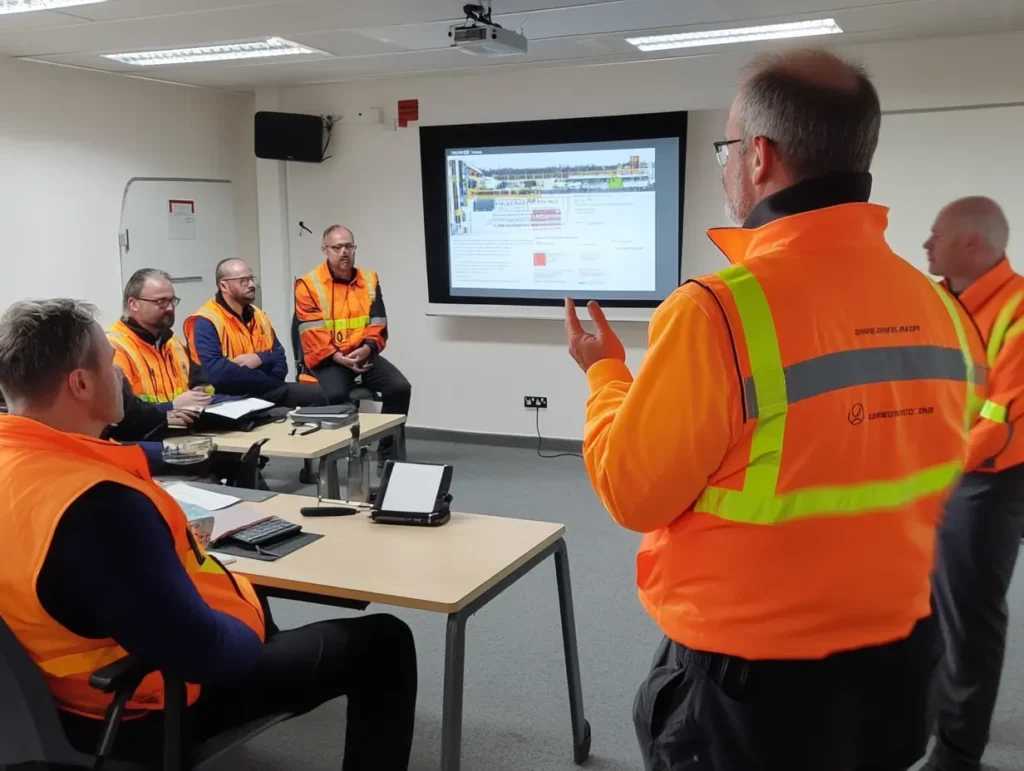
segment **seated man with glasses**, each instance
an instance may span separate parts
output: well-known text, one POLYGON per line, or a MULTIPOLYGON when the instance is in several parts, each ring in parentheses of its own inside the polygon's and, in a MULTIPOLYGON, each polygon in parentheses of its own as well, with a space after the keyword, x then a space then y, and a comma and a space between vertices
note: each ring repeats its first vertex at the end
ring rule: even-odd
MULTIPOLYGON (((381 394, 383 413, 408 414, 411 397, 411 384, 398 369, 381 355, 388 338, 387 317, 377 272, 356 267, 356 246, 352 232, 344 226, 332 225, 323 234, 322 251, 326 259, 314 270, 297 281, 295 287, 295 308, 305 364, 316 378, 332 404, 346 403, 358 377, 362 375, 362 385, 381 394)), ((380 442, 379 455, 383 460, 392 452, 393 438, 387 437, 380 442)))
POLYGON ((217 294, 184 322, 184 327, 193 362, 202 365, 204 373, 219 394, 258 397, 278 405, 291 407, 325 405, 328 401, 317 384, 287 383, 288 367, 286 354, 266 313, 254 305, 257 283, 250 265, 242 259, 231 258, 221 261, 216 268, 217 294))
POLYGON ((125 382, 134 396, 165 414, 168 425, 180 427, 191 425, 195 415, 210 403, 211 398, 202 387, 208 382, 200 366, 190 361, 185 345, 173 332, 176 308, 180 301, 166 272, 151 267, 137 270, 128 280, 123 293, 123 316, 106 333, 115 351, 115 363, 124 373, 125 382))

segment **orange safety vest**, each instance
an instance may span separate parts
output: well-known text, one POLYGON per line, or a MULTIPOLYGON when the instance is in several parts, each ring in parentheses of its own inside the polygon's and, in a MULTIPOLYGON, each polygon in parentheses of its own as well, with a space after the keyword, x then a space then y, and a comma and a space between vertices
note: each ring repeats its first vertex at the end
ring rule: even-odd
MULTIPOLYGON (((102 718, 113 697, 88 686, 89 674, 127 655, 113 639, 94 640, 77 636, 50 617, 37 598, 36 583, 59 520, 70 505, 86 491, 107 480, 143 493, 157 507, 169 530, 182 564, 208 606, 239 619, 264 639, 265 627, 261 604, 248 580, 231 574, 217 560, 207 555, 193 536, 181 507, 151 478, 142 449, 60 432, 28 418, 5 416, 0 419, 0 490, 5 491, 0 508, 0 528, 12 538, 0 564, 0 614, 41 670, 60 707, 88 717, 102 718)), ((158 710, 163 708, 163 682, 158 673, 146 677, 127 706, 132 710, 158 710)), ((188 685, 188 699, 190 704, 198 698, 199 686, 188 685)))
POLYGON ((215 298, 210 300, 184 321, 184 329, 191 353, 193 361, 200 363, 194 340, 194 327, 196 319, 205 318, 213 324, 217 332, 224 356, 229 359, 243 354, 262 353, 272 350, 275 337, 273 327, 267 314, 255 305, 250 306, 254 312, 252 320, 247 324, 225 308, 215 298))
POLYGON ((107 332, 108 339, 115 349, 114 362, 124 373, 135 395, 144 401, 157 404, 170 402, 189 389, 190 362, 184 344, 176 337, 172 337, 159 348, 141 339, 136 332, 119 319, 107 332))
POLYGON ((959 299, 974 321, 986 345, 987 362, 991 370, 989 398, 982 407, 979 420, 971 430, 967 468, 972 471, 997 472, 1024 463, 1024 435, 1020 424, 1024 418, 1024 405, 1018 400, 1024 379, 1024 357, 1017 350, 1011 351, 1006 348, 1008 343, 1024 333, 1024 277, 1014 272, 1008 260, 1004 258, 959 295, 959 299))
POLYGON ((884 238, 888 209, 868 203, 850 203, 788 216, 754 229, 720 229, 708 234, 734 265, 680 290, 695 295, 734 353, 738 380, 721 385, 736 392, 744 413, 726 455, 689 511, 644 538, 636 563, 641 602, 668 636, 688 647, 756 659, 816 659, 841 651, 905 639, 916 622, 930 614, 930 582, 936 529, 945 499, 962 472, 967 431, 980 407, 977 383, 985 378, 980 343, 956 300, 891 251, 884 238))
POLYGON ((358 268, 351 282, 335 282, 325 261, 315 269, 298 280, 295 285, 295 305, 306 366, 312 369, 337 351, 347 352, 355 349, 367 340, 373 340, 379 353, 387 343, 384 334, 387 324, 386 317, 372 317, 372 307, 378 295, 379 281, 376 272, 358 268))

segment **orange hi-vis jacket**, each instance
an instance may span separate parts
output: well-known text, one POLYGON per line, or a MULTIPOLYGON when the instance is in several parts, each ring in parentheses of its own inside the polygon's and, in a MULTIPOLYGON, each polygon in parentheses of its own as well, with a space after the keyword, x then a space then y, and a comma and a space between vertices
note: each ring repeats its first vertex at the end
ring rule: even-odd
POLYGON ((584 455, 589 477, 614 520, 645 535, 637 559, 637 580, 642 603, 668 637, 690 648, 753 659, 819 659, 836 652, 903 640, 918 620, 930 614, 930 581, 936 528, 946 496, 961 475, 971 410, 981 407, 976 382, 984 377, 983 350, 966 314, 951 296, 890 250, 885 240, 887 209, 859 201, 785 216, 753 229, 722 229, 708 234, 734 265, 718 273, 685 283, 658 308, 650 324, 648 349, 635 381, 624 362, 603 359, 590 368, 584 455))
POLYGON ((201 317, 211 322, 215 328, 225 357, 232 358, 245 354, 259 354, 272 350, 274 344, 275 336, 272 324, 267 314, 255 305, 250 306, 253 311, 252 320, 247 324, 222 306, 213 297, 184 321, 184 329, 193 361, 201 364, 194 339, 194 328, 196 319, 201 317))
POLYGON ((114 362, 124 373, 134 395, 147 402, 156 404, 173 402, 175 398, 189 389, 190 361, 184 344, 174 335, 158 347, 144 340, 120 319, 107 332, 108 339, 115 349, 114 362))
POLYGON ((1020 399, 1024 391, 1024 277, 1013 271, 1006 257, 960 294, 959 299, 976 324, 986 346, 987 361, 990 368, 988 398, 975 425, 970 429, 966 471, 997 472, 1024 463, 1024 400, 1020 399))
POLYGON ((295 288, 295 307, 306 366, 311 369, 338 352, 347 353, 369 342, 379 353, 384 350, 387 339, 387 322, 376 273, 358 267, 350 283, 335 281, 325 261, 311 272, 296 281, 295 288))
MULTIPOLYGON (((89 674, 127 655, 113 639, 96 640, 79 637, 48 616, 37 595, 36 584, 59 521, 70 505, 88 490, 107 480, 129 487, 150 499, 164 518, 182 564, 206 603, 212 608, 241 620, 264 640, 265 626, 261 604, 248 580, 229 572, 199 546, 178 503, 151 479, 142 449, 60 432, 28 418, 6 416, 0 419, 0 527, 5 534, 6 546, 0 565, 0 613, 42 672, 58 704, 66 710, 101 719, 112 698, 88 686, 89 674)), ((127 706, 132 710, 157 710, 163 708, 163 682, 157 673, 146 677, 127 706)), ((188 685, 189 704, 199 697, 199 686, 188 685)))

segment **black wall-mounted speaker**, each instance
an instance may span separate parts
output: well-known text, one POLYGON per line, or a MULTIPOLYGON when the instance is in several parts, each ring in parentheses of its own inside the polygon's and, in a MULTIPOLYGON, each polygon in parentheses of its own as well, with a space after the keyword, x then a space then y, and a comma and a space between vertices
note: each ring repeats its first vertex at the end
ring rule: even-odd
POLYGON ((254 122, 255 132, 255 155, 259 158, 267 159, 318 163, 323 160, 325 123, 323 118, 317 115, 311 115, 262 111, 256 113, 254 122))

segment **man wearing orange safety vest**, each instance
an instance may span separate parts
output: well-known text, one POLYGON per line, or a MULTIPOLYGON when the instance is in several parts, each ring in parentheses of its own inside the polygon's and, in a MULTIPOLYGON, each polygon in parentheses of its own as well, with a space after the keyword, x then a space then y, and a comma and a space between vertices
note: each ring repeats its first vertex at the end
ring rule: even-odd
POLYGON ((123 294, 123 316, 108 330, 107 335, 115 350, 115 364, 120 367, 134 395, 167 414, 167 424, 173 427, 184 428, 192 425, 198 413, 210 403, 211 397, 203 388, 205 379, 199 366, 191 362, 184 344, 173 333, 176 308, 180 300, 175 294, 169 274, 158 269, 146 268, 135 272, 126 283, 123 294))
MULTIPOLYGON (((325 230, 321 247, 326 260, 295 283, 295 307, 305 365, 317 379, 332 405, 346 402, 360 375, 363 386, 381 394, 383 413, 408 414, 411 398, 411 385, 399 369, 381 355, 388 341, 388 324, 380 283, 376 272, 355 267, 357 246, 351 231, 342 225, 332 225, 325 230)), ((381 456, 387 455, 392 445, 392 438, 381 440, 381 456)))
MULTIPOLYGON (((401 621, 389 616, 338 619, 280 632, 247 579, 230 573, 198 543, 179 504, 151 479, 142 449, 99 440, 102 431, 122 417, 121 376, 113 364, 115 351, 94 319, 95 309, 69 299, 15 302, 0 319, 0 389, 11 413, 0 418, 0 528, 7 538, 0 565, 0 615, 40 669, 57 704, 70 742, 82 752, 95 752, 111 697, 89 686, 90 674, 128 655, 187 681, 193 737, 198 741, 272 714, 302 713, 342 694, 350 695, 344 769, 407 769, 414 716, 417 665, 411 633, 401 621)), ((129 717, 119 730, 114 754, 153 759, 161 744, 163 691, 161 675, 146 676, 128 703, 129 717)))
POLYGON ((326 404, 326 397, 316 384, 286 382, 288 367, 286 353, 266 313, 255 305, 257 283, 252 269, 246 261, 234 257, 222 261, 216 266, 217 295, 186 319, 184 328, 193 361, 202 365, 204 373, 220 394, 261 398, 280 406, 296 407, 326 404))
POLYGON ((987 742, 1001 674, 1008 626, 1007 596, 1024 528, 1024 366, 1024 278, 1013 271, 1006 255, 1010 229, 1002 209, 988 197, 969 197, 951 203, 939 213, 925 246, 931 273, 945 278, 944 284, 956 296, 973 319, 985 343, 990 374, 988 398, 970 432, 966 473, 947 505, 941 530, 934 582, 934 602, 945 648, 938 686, 937 739, 926 767, 927 771, 978 771, 987 742))
POLYGON ((666 636, 634 704, 634 719, 646 769, 853 771, 906 769, 924 754, 928 737, 927 695, 938 656, 936 623, 931 616, 929 579, 942 504, 961 473, 969 421, 983 367, 983 352, 968 317, 950 296, 893 252, 886 243, 887 209, 867 202, 880 123, 879 96, 864 71, 823 51, 805 50, 764 59, 740 90, 717 148, 730 215, 743 226, 708 233, 733 266, 684 283, 652 315, 647 353, 635 378, 625 365, 625 351, 595 302, 589 306, 597 334, 584 333, 571 300, 566 305, 570 350, 589 380, 584 446, 585 468, 614 520, 645 535, 635 564, 641 602, 666 636))

